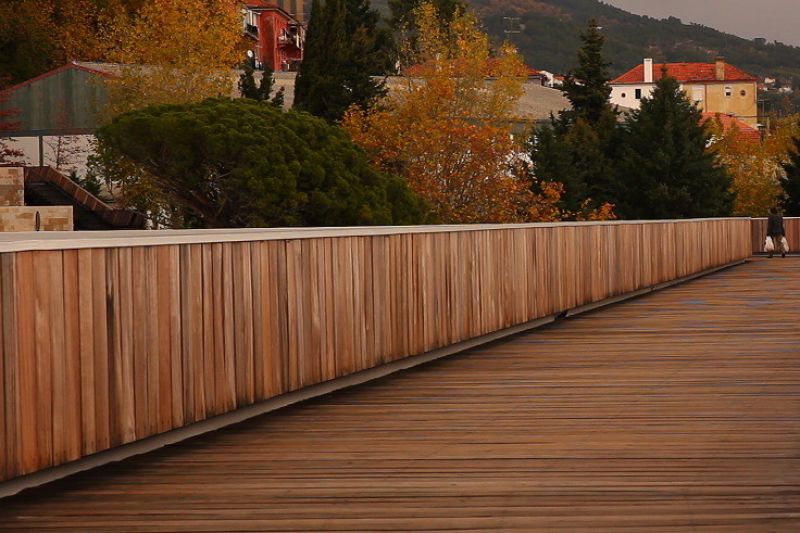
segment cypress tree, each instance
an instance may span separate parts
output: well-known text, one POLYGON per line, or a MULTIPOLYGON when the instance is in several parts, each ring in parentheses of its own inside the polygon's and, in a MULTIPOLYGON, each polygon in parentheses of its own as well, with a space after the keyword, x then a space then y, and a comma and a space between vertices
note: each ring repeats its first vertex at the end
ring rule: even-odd
POLYGON ((271 64, 264 64, 263 70, 258 92, 258 101, 268 101, 272 91, 274 82, 273 75, 273 70, 271 64))
POLYGON ((256 84, 254 77, 254 68, 250 61, 246 61, 242 67, 243 71, 240 75, 238 87, 242 98, 259 100, 260 92, 256 84))
POLYGON ((786 176, 781 182, 785 195, 782 204, 785 216, 800 216, 800 136, 794 139, 794 149, 791 151, 789 161, 783 165, 786 176))
POLYGON ((304 60, 301 64, 296 81, 294 106, 332 122, 340 120, 346 110, 353 104, 366 108, 377 98, 385 93, 384 83, 373 78, 386 72, 388 39, 385 31, 378 29, 379 14, 370 7, 369 0, 325 0, 324 4, 314 0, 308 28, 304 60))
POLYGON ((701 112, 689 100, 677 81, 664 72, 651 97, 642 100, 641 108, 631 114, 626 123, 617 184, 617 212, 630 219, 648 219, 727 216, 732 212, 734 196, 731 190, 732 180, 707 149, 711 134, 700 124, 701 112))

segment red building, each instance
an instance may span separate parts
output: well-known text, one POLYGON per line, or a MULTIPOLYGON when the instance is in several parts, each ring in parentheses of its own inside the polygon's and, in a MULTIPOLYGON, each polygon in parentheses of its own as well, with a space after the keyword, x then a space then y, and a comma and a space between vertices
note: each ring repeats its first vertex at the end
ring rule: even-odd
POLYGON ((276 4, 260 0, 249 0, 245 3, 244 22, 245 34, 252 40, 249 56, 255 60, 256 68, 262 68, 266 65, 270 65, 273 71, 283 71, 296 70, 297 65, 302 61, 305 36, 305 32, 302 22, 276 4))

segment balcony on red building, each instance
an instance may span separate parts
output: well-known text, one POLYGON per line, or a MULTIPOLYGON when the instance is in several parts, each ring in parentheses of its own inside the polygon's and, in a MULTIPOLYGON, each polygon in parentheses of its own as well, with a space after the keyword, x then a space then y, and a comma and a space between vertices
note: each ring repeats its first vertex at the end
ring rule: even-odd
POLYGON ((250 51, 255 62, 256 68, 270 67, 274 71, 287 71, 296 70, 298 64, 302 62, 305 36, 305 28, 299 20, 279 5, 261 0, 248 0, 243 11, 244 17, 244 33, 252 42, 250 51))

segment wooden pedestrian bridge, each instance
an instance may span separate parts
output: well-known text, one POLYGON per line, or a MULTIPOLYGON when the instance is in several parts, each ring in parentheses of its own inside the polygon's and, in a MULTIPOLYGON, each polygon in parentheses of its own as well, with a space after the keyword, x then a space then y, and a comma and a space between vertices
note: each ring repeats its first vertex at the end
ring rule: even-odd
MULTIPOLYGON (((1 531, 619 531, 800 531, 800 258, 756 258, 764 222, 748 218, 677 221, 392 228, 34 234, 0 235, 0 496, 1 531)), ((800 221, 790 220, 788 230, 792 249, 800 249, 800 221)))

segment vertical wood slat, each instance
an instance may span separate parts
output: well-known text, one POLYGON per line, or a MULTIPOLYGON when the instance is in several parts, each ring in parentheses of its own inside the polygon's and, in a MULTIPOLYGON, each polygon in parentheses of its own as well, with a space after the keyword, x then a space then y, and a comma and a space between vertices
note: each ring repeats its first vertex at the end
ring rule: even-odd
MULTIPOLYGON (((0 255, 0 448, 0 481, 168 430, 287 392, 422 352, 746 257, 766 225, 763 220, 728 219, 658 223, 448 229, 440 232, 326 237, 230 243, 176 244, 69 250, 7 252, 0 255)), ((786 219, 791 244, 800 239, 800 219, 786 219)))

